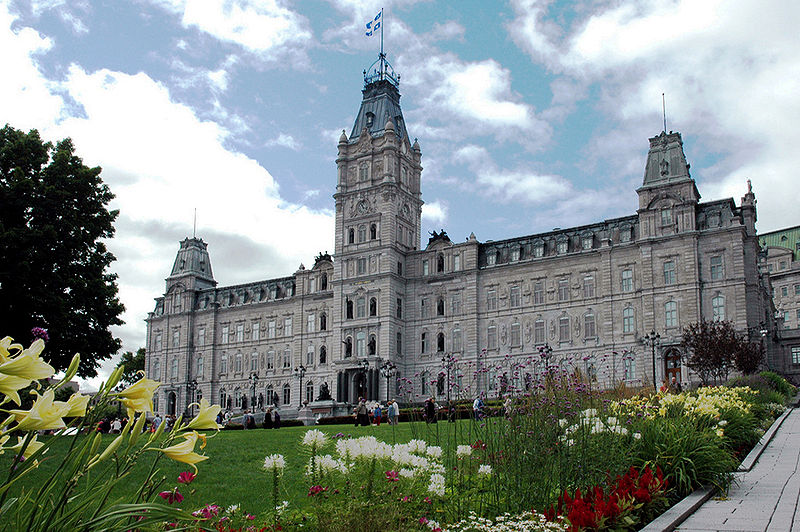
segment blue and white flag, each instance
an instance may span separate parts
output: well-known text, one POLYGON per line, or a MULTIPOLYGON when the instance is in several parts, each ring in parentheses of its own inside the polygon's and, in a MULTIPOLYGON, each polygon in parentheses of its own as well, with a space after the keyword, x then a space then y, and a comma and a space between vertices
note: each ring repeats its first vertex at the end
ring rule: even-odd
POLYGON ((382 9, 374 18, 374 19, 366 23, 366 30, 365 34, 369 37, 373 35, 381 26, 382 9))

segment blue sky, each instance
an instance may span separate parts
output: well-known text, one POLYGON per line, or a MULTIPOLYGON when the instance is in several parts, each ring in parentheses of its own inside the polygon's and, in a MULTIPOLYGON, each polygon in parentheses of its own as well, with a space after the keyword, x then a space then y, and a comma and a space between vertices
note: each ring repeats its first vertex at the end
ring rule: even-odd
POLYGON ((179 240, 191 234, 194 208, 198 214, 197 234, 208 242, 216 280, 224 285, 290 274, 320 251, 332 251, 336 142, 343 128, 349 133, 360 102, 363 70, 375 60, 381 40, 364 36, 364 24, 384 8, 385 49, 401 80, 401 102, 410 136, 418 138, 423 152, 423 231, 444 228, 456 242, 474 232, 480 241, 513 237, 630 214, 636 209, 649 138, 662 130, 661 94, 666 92, 667 128, 682 132, 693 175, 704 200, 743 196, 749 177, 758 200, 760 232, 800 224, 795 174, 800 166, 800 55, 797 51, 800 4, 782 1, 484 1, 409 1, 143 0, 131 1, 37 0, 0 2, 0 68, 0 121, 24 129, 37 128, 47 140, 71 136, 86 164, 100 165, 121 212, 112 243, 126 323, 116 331, 128 351, 145 344, 144 320, 171 267, 179 240))

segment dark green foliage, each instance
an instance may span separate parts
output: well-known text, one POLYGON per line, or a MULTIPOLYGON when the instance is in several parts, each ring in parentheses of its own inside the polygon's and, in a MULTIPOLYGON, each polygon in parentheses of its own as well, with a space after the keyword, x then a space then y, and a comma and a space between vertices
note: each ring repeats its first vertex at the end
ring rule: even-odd
POLYGON ((797 392, 797 388, 790 383, 783 377, 771 371, 762 371, 759 375, 769 382, 772 388, 783 395, 787 399, 791 399, 797 392))
POLYGON ((124 366, 124 370, 121 377, 121 382, 130 385, 139 380, 140 376, 138 372, 144 370, 145 362, 145 347, 140 347, 135 354, 129 351, 124 352, 117 367, 124 366))
POLYGON ((116 275, 106 271, 114 258, 106 249, 104 240, 112 237, 118 211, 106 209, 113 196, 101 179, 99 167, 89 168, 76 156, 70 139, 62 140, 55 145, 43 142, 35 129, 26 134, 7 125, 0 132, 0 297, 5 303, 0 309, 3 332, 26 346, 31 340, 31 329, 38 326, 47 329, 50 337, 47 347, 48 359, 57 370, 66 368, 75 353, 81 353, 80 377, 94 376, 101 361, 113 355, 120 348, 120 341, 112 336, 109 327, 123 323, 119 317, 124 309, 117 296, 116 275))
POLYGON ((726 491, 731 479, 731 472, 736 466, 736 462, 724 447, 722 441, 711 430, 698 428, 694 422, 687 418, 666 419, 657 417, 641 426, 641 439, 637 440, 633 450, 636 466, 642 469, 645 465, 660 466, 679 498, 687 495, 697 488, 706 485, 712 485, 726 491))

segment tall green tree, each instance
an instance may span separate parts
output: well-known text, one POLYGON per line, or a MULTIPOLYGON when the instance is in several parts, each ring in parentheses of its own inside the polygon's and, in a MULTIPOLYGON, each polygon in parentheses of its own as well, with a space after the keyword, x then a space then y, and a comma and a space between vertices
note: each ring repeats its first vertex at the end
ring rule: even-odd
POLYGON ((129 385, 139 380, 139 375, 136 374, 140 371, 144 371, 145 367, 145 347, 140 347, 135 354, 133 352, 127 351, 123 353, 117 367, 124 366, 124 369, 120 381, 129 385))
POLYGON ((7 125, 0 130, 0 301, 0 336, 9 335, 22 344, 30 343, 32 327, 43 327, 49 335, 45 356, 56 369, 65 369, 76 352, 81 353, 80 377, 96 376, 99 363, 119 350, 121 343, 109 330, 110 326, 122 324, 120 316, 124 309, 118 298, 116 275, 107 270, 115 258, 105 247, 104 240, 112 237, 118 211, 107 208, 114 196, 100 178, 101 167, 90 168, 75 154, 72 140, 66 139, 54 144, 42 141, 36 129, 26 133, 7 125))

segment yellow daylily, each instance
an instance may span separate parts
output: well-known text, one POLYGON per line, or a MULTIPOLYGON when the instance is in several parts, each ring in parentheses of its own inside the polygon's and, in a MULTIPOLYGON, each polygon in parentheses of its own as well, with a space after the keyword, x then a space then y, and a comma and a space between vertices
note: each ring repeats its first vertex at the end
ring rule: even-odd
POLYGON ((12 338, 8 336, 0 339, 0 363, 8 361, 11 357, 11 350, 21 351, 24 347, 20 344, 14 344, 12 338))
POLYGON ((21 402, 18 392, 20 389, 25 388, 31 384, 32 380, 27 378, 0 374, 0 392, 7 397, 3 402, 7 402, 8 400, 12 400, 19 406, 21 402))
POLYGON ((42 379, 50 377, 55 373, 55 369, 39 357, 44 349, 44 342, 40 339, 36 339, 30 346, 15 357, 7 360, 0 364, 0 373, 7 375, 11 375, 34 380, 42 379))
POLYGON ((153 395, 155 391, 161 383, 147 378, 143 378, 138 381, 121 392, 113 394, 119 397, 121 402, 125 405, 128 410, 129 418, 135 412, 153 412, 153 395))
POLYGON ((44 394, 38 397, 29 411, 21 410, 10 410, 9 414, 13 415, 18 424, 13 429, 22 431, 59 429, 65 427, 62 417, 66 415, 70 409, 67 403, 54 401, 54 390, 47 390, 44 394))
POLYGON ((161 449, 157 449, 165 454, 169 458, 173 460, 191 465, 197 474, 197 468, 195 464, 204 460, 208 459, 208 456, 198 454, 194 452, 194 447, 198 439, 202 439, 201 449, 205 446, 205 437, 194 431, 183 435, 185 439, 184 442, 161 449))
POLYGON ((186 430, 192 430, 213 429, 218 430, 223 427, 216 422, 216 418, 221 409, 221 405, 210 405, 207 399, 201 398, 199 405, 199 412, 196 417, 191 420, 184 428, 186 430))
POLYGON ((85 396, 75 392, 68 400, 66 403, 57 401, 53 402, 58 406, 66 405, 68 409, 64 417, 84 417, 87 409, 90 398, 90 396, 85 396))
MULTIPOLYGON (((27 459, 45 445, 37 440, 38 436, 34 436, 30 441, 24 451, 23 454, 24 459, 27 459)), ((5 448, 12 451, 19 452, 22 448, 24 443, 25 437, 18 436, 18 443, 13 446, 5 448)))

